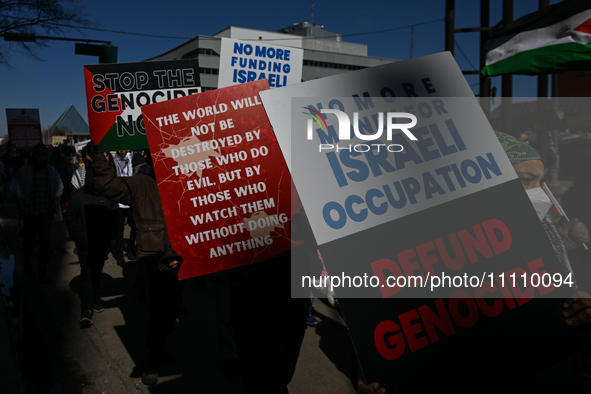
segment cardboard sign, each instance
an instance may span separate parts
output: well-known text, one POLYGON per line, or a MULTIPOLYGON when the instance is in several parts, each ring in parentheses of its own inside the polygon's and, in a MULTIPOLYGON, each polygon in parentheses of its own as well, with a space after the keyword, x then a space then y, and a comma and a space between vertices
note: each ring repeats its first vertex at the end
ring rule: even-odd
MULTIPOLYGON (((498 386, 506 387, 529 375, 516 373, 522 366, 522 358, 502 358, 521 342, 532 340, 526 346, 529 372, 547 367, 579 349, 588 334, 573 330, 568 340, 558 301, 574 291, 574 282, 555 255, 536 214, 509 161, 451 54, 443 53, 344 74, 260 93, 317 241, 333 288, 339 301, 366 377, 389 390, 421 392, 443 388, 456 390, 458 381, 487 382, 504 377, 498 386), (423 379, 426 363, 438 367, 437 379, 423 379), (483 368, 474 368, 477 348, 485 349, 483 368), (514 321, 517 308, 524 317, 514 321), (499 336, 499 326, 508 331, 499 336), (552 357, 546 355, 548 347, 553 350, 552 357), (543 341, 546 347, 535 346, 543 341)), ((292 296, 321 278, 318 271, 307 283, 304 276, 292 279, 292 296)), ((483 392, 481 386, 470 386, 469 392, 483 392)))
POLYGON ((39 112, 39 109, 6 109, 7 124, 9 139, 14 149, 31 149, 37 144, 43 142, 42 137, 39 112))
POLYGON ((259 97, 258 92, 268 89, 267 81, 263 80, 151 105, 142 108, 160 194, 172 246, 185 259, 178 277, 188 278, 266 260, 291 248, 289 221, 291 217, 291 179, 259 97))
POLYGON ((91 139, 98 144, 101 151, 112 151, 148 148, 148 144, 141 110, 143 106, 193 94, 200 93, 199 65, 197 60, 183 60, 179 61, 168 61, 110 64, 85 66, 84 70, 89 124, 91 139))
POLYGON ((286 47, 269 44, 263 41, 242 41, 222 37, 218 83, 218 88, 240 84, 267 78, 270 88, 276 88, 301 82, 303 65, 303 49, 291 47, 286 47))

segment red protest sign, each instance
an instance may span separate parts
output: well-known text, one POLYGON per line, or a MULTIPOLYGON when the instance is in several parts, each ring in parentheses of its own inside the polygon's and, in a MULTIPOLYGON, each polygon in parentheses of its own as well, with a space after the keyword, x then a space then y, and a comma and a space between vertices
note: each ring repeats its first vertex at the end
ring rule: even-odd
POLYGON ((141 107, 172 247, 185 258, 178 278, 184 279, 266 260, 291 248, 289 225, 291 213, 291 178, 258 94, 259 91, 269 89, 267 81, 262 80, 141 107))

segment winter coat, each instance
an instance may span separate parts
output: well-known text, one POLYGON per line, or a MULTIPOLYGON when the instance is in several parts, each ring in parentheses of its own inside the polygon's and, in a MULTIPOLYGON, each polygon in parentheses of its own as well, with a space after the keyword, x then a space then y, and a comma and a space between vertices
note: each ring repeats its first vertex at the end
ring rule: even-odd
POLYGON ((119 217, 118 207, 116 203, 100 195, 93 194, 86 188, 82 188, 74 191, 64 215, 64 219, 71 239, 76 243, 79 255, 83 253, 91 253, 97 251, 103 251, 109 246, 110 240, 115 239, 119 217))
POLYGON ((117 177, 115 168, 110 166, 107 159, 100 153, 95 158, 92 164, 94 175, 94 185, 99 193, 113 201, 131 206, 133 210, 133 215, 137 232, 136 242, 138 258, 161 253, 169 243, 169 239, 157 185, 156 181, 152 176, 141 175, 130 177, 117 177))

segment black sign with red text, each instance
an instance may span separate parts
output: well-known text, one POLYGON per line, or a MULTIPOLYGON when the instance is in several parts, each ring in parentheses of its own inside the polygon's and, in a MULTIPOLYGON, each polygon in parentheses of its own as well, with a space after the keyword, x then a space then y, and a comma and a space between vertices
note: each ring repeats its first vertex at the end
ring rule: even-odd
POLYGON ((561 264, 549 242, 538 242, 548 239, 539 221, 532 221, 535 213, 519 181, 514 180, 374 228, 350 237, 364 237, 353 242, 349 236, 320 247, 329 275, 356 277, 366 275, 380 278, 378 286, 366 289, 382 295, 371 299, 347 298, 348 287, 335 288, 361 364, 368 382, 377 381, 390 392, 430 392, 434 390, 452 390, 459 393, 458 382, 470 393, 493 391, 507 388, 584 349, 591 337, 587 331, 567 326, 562 315, 562 303, 575 289, 568 272, 561 264), (382 286, 387 277, 442 277, 444 273, 451 278, 480 278, 479 283, 467 281, 446 282, 433 289, 429 286, 399 287, 382 286), (351 271, 351 263, 346 273, 339 271, 339 265, 330 263, 343 260, 356 261, 357 272, 351 271), (534 287, 537 278, 545 282, 534 287), (362 244, 362 250, 349 246, 362 244))

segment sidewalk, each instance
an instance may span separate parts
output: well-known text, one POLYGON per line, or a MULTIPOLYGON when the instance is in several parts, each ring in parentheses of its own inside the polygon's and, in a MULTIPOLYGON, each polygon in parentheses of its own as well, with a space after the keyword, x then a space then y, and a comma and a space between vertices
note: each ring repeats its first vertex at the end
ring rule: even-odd
MULTIPOLYGON (((177 359, 176 365, 164 368, 158 385, 149 389, 140 382, 140 368, 144 355, 148 308, 147 303, 138 301, 132 286, 137 266, 135 262, 129 262, 121 269, 110 254, 103 272, 102 289, 105 311, 94 315, 94 325, 87 329, 79 329, 79 298, 75 291, 78 285, 79 266, 74 247, 62 222, 54 223, 53 242, 59 247, 63 243, 66 254, 52 256, 49 273, 53 283, 41 286, 36 279, 23 278, 20 274, 20 243, 15 236, 11 241, 17 264, 17 276, 22 279, 15 283, 19 313, 16 331, 18 340, 12 344, 18 352, 18 359, 11 361, 6 350, 5 320, 0 310, 0 367, 9 364, 0 376, 1 394, 23 393, 112 394, 137 393, 243 393, 242 384, 226 379, 222 372, 222 360, 218 346, 215 310, 211 284, 203 278, 187 280, 184 303, 188 311, 171 337, 170 346, 177 359), (22 378, 20 387, 15 361, 17 361, 22 378)), ((294 378, 290 386, 290 392, 312 394, 319 393, 354 393, 348 378, 351 353, 348 347, 348 333, 336 311, 316 299, 314 305, 322 322, 317 328, 308 328, 294 378)), ((263 303, 260 316, 252 316, 261 321, 261 336, 265 333, 264 317, 265 311, 263 303)))

